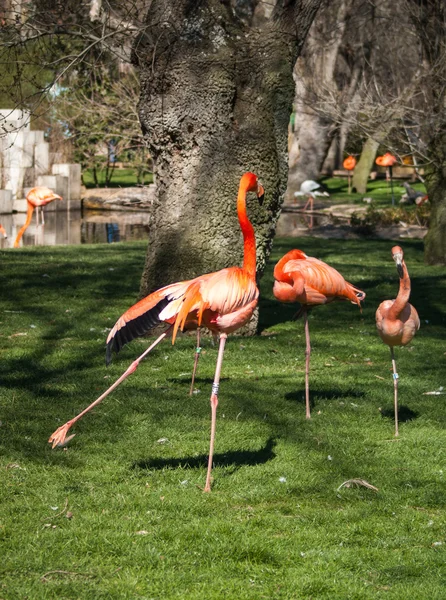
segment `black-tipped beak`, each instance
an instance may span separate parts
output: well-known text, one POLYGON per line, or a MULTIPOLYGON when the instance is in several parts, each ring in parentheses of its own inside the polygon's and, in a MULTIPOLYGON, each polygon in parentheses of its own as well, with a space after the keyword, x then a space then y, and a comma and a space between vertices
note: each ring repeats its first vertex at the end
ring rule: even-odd
POLYGON ((398 274, 400 278, 403 278, 404 274, 402 262, 402 256, 399 252, 397 255, 396 253, 393 257, 395 261, 398 274))
POLYGON ((265 191, 263 187, 259 182, 258 185, 257 195, 260 206, 264 205, 263 204, 265 191))

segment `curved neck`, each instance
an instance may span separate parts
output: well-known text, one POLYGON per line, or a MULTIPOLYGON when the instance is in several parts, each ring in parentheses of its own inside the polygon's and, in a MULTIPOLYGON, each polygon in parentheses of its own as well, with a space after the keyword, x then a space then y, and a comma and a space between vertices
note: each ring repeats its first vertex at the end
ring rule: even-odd
POLYGON ((241 183, 239 190, 237 200, 237 211, 239 223, 241 228, 244 240, 244 255, 243 268, 254 281, 256 277, 256 245, 254 232, 254 228, 248 218, 246 208, 246 203, 247 187, 241 183))
POLYGON ((34 206, 28 201, 27 206, 28 204, 27 217, 26 221, 25 223, 19 231, 15 241, 14 243, 14 247, 18 247, 20 240, 22 237, 24 232, 27 228, 31 222, 32 216, 34 210, 34 206))
POLYGON ((403 276, 400 280, 400 283, 398 295, 396 299, 391 307, 388 312, 388 317, 392 319, 398 319, 400 314, 407 304, 409 300, 411 288, 409 274, 405 263, 403 260, 402 264, 403 270, 403 276))

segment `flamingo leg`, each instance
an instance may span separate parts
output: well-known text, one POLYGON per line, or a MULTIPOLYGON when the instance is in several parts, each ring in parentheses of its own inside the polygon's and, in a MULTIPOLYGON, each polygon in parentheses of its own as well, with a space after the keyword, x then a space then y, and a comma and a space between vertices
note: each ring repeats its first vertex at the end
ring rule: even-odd
POLYGON ((396 364, 393 347, 390 347, 393 371, 394 391, 394 404, 395 426, 395 437, 399 437, 398 424, 398 380, 399 376, 396 370, 396 364))
POLYGON ((45 224, 44 217, 44 212, 43 207, 40 207, 41 215, 42 226, 46 225, 45 224))
POLYGON ((196 349, 194 363, 192 376, 190 390, 189 395, 191 396, 193 392, 196 372, 198 365, 200 355, 201 351, 200 342, 200 329, 198 326, 197 332, 197 336, 196 349))
POLYGON ((213 460, 216 421, 216 417, 218 402, 218 395, 220 376, 227 334, 223 333, 220 336, 220 340, 216 368, 210 401, 211 407, 211 434, 209 455, 206 482, 204 492, 211 492, 211 475, 213 460))
POLYGON ((394 194, 393 185, 393 177, 392 166, 389 166, 390 181, 391 187, 391 194, 392 206, 396 205, 395 204, 394 194))
POLYGON ((310 409, 309 386, 309 371, 311 350, 309 328, 308 317, 308 313, 306 307, 303 311, 303 316, 305 329, 306 343, 306 353, 305 351, 306 359, 305 384, 305 391, 306 413, 306 419, 311 419, 310 409))
POLYGON ((118 380, 109 387, 104 393, 85 409, 75 417, 67 422, 56 430, 49 438, 48 442, 52 444, 53 449, 57 446, 64 443, 67 433, 71 426, 97 405, 117 387, 131 374, 136 370, 141 360, 166 337, 172 328, 171 326, 170 328, 158 337, 129 367, 124 374, 120 376, 118 380))

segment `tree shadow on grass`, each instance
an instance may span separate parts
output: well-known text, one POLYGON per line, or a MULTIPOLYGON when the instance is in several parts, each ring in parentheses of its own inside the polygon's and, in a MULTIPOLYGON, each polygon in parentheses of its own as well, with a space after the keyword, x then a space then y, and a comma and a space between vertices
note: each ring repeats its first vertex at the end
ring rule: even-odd
MULTIPOLYGON (((214 459, 213 461, 216 466, 223 466, 225 467, 234 466, 238 468, 245 465, 253 466, 266 463, 276 457, 274 450, 276 442, 273 438, 269 438, 264 447, 257 450, 245 450, 231 451, 224 453, 214 454, 214 459)), ((132 468, 136 468, 148 470, 162 470, 166 468, 188 468, 192 469, 206 467, 208 462, 208 455, 200 455, 195 457, 173 458, 157 458, 138 461, 133 464, 132 468)))
MULTIPOLYGON (((315 401, 319 401, 335 399, 340 399, 344 397, 365 398, 365 393, 357 389, 334 388, 324 389, 326 390, 321 389, 313 391, 310 388, 310 404, 313 408, 315 401)), ((284 398, 287 400, 301 404, 305 404, 305 389, 303 388, 295 391, 285 393, 284 398)))
MULTIPOLYGON (((417 411, 414 411, 408 407, 404 405, 398 405, 398 422, 408 422, 418 418, 419 414, 417 411)), ((380 411, 381 415, 385 418, 394 419, 394 411, 393 407, 391 408, 387 408, 380 411)))

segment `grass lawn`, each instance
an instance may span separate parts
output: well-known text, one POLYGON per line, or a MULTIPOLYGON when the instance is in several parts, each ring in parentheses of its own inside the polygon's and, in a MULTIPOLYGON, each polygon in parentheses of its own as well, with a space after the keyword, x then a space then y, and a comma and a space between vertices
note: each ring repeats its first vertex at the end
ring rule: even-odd
MULTIPOLYGON (((364 206, 363 197, 369 197, 373 198, 374 205, 379 208, 391 207, 391 184, 384 179, 370 180, 368 181, 366 194, 362 194, 354 193, 348 194, 348 182, 347 178, 338 178, 327 178, 320 180, 327 189, 330 194, 329 201, 336 204, 345 203, 352 203, 364 206)), ((404 181, 409 181, 409 178, 405 180, 399 179, 393 179, 393 188, 394 192, 395 206, 408 206, 399 204, 402 194, 406 193, 406 189, 402 185, 404 181)), ((410 186, 418 191, 426 192, 424 184, 420 182, 414 183, 410 182, 410 186)))
MULTIPOLYGON (((115 187, 129 187, 138 185, 136 169, 124 168, 120 169, 116 168, 113 173, 111 181, 108 187, 114 188, 115 187)), ((93 176, 93 173, 91 169, 85 169, 82 173, 83 184, 88 188, 95 188, 96 186, 93 176)), ((105 170, 98 170, 98 181, 100 186, 105 186, 105 170)), ((153 182, 153 177, 152 173, 146 173, 144 177, 144 184, 146 185, 153 182)))
POLYGON ((146 245, 142 243, 8 250, 0 252, 0 479, 0 598, 5 599, 293 599, 443 599, 446 587, 446 396, 425 394, 446 385, 445 269, 424 266, 420 241, 403 242, 413 286, 412 300, 423 323, 411 346, 396 351, 400 385, 400 439, 393 439, 393 389, 389 351, 375 334, 374 311, 381 300, 394 297, 399 282, 388 242, 306 239, 276 239, 268 270, 261 283, 261 336, 229 339, 223 367, 218 416, 213 493, 203 494, 210 427, 209 395, 217 351, 205 338, 197 383, 198 394, 188 397, 195 338, 182 336, 174 347, 165 341, 139 368, 137 372, 73 429, 78 434, 66 449, 51 450, 46 438, 59 426, 96 398, 148 344, 148 339, 135 340, 105 369, 105 336, 118 317, 136 298, 146 245), (311 368, 312 421, 304 421, 304 324, 290 320, 296 307, 278 305, 271 293, 273 262, 294 246, 327 261, 368 294, 362 315, 354 305, 340 303, 314 309, 309 319, 313 350, 311 368), (351 478, 365 479, 380 491, 339 485, 351 478))

